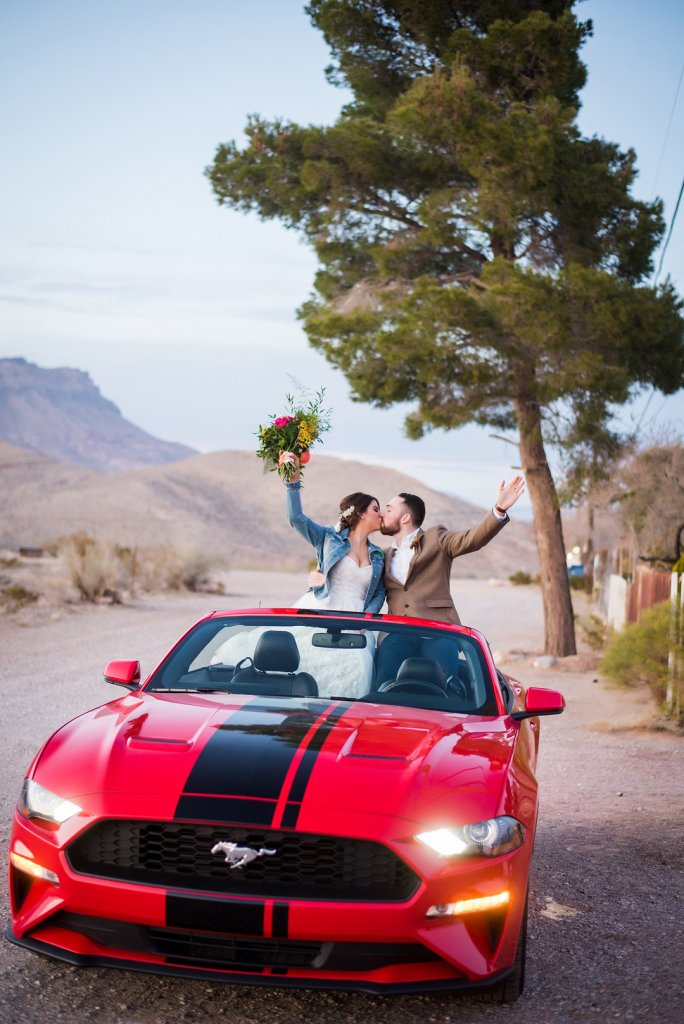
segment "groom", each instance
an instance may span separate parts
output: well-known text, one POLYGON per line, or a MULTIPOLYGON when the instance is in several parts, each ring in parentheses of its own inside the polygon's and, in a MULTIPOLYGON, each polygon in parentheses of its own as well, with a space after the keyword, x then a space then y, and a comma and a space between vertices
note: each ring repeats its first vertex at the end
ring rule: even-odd
MULTIPOLYGON (((508 511, 525 491, 524 478, 517 476, 509 483, 501 482, 493 507, 478 524, 466 531, 451 531, 441 524, 423 531, 422 526, 425 515, 425 502, 417 495, 401 492, 388 503, 383 512, 382 534, 393 538, 393 544, 385 551, 384 581, 389 615, 431 619, 459 625, 460 621, 450 592, 450 574, 454 558, 480 549, 496 536, 509 520, 508 511)), ((450 641, 424 640, 419 650, 414 648, 416 644, 398 633, 385 638, 378 651, 377 684, 394 677, 406 657, 429 657, 448 666, 454 657, 450 641)), ((324 578, 316 569, 308 578, 310 587, 319 584, 324 578)))
POLYGON ((425 515, 425 505, 421 497, 402 492, 390 501, 383 512, 382 533, 393 538, 393 544, 385 553, 384 581, 389 614, 439 620, 454 624, 461 624, 450 591, 450 575, 453 559, 481 548, 496 536, 509 520, 508 511, 525 490, 522 476, 517 476, 508 484, 502 481, 492 508, 477 525, 466 531, 454 532, 441 525, 423 531, 422 526, 425 515))
MULTIPOLYGON (((459 625, 460 621, 450 592, 450 576, 453 559, 481 548, 500 532, 509 520, 508 511, 524 492, 524 479, 518 475, 508 484, 502 481, 492 508, 477 525, 466 531, 454 532, 441 525, 422 530, 426 506, 419 496, 402 492, 388 503, 383 513, 382 533, 393 538, 392 546, 385 552, 384 582, 389 614, 436 620, 459 625)), ((407 657, 429 657, 449 667, 453 658, 450 642, 435 639, 423 641, 419 650, 414 650, 415 643, 397 633, 385 639, 378 651, 377 683, 395 677, 400 666, 407 657)))

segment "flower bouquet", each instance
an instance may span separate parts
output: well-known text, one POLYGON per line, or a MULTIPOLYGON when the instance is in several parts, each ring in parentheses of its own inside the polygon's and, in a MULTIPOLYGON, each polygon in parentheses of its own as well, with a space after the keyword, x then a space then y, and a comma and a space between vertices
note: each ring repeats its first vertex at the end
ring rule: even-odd
POLYGON ((282 415, 270 415, 271 422, 258 428, 259 445, 256 453, 259 458, 263 460, 267 471, 277 471, 285 480, 291 480, 295 474, 295 465, 291 462, 280 463, 280 454, 285 451, 291 452, 299 457, 302 470, 310 457, 309 450, 313 444, 320 440, 322 434, 330 429, 330 410, 322 407, 326 388, 321 387, 307 403, 290 394, 286 395, 286 413, 282 415))

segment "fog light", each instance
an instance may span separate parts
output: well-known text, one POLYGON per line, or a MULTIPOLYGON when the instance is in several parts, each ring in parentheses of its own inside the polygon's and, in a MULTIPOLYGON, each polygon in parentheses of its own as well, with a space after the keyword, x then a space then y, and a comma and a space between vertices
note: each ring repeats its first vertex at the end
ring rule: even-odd
POLYGON ((426 917, 441 918, 452 916, 457 916, 469 913, 499 909, 507 905, 510 900, 510 891, 504 891, 495 895, 463 900, 452 903, 434 905, 429 908, 426 917))
POLYGON ((52 871, 43 867, 35 862, 14 852, 10 852, 10 859, 13 866, 18 870, 35 878, 57 885, 59 885, 59 877, 52 871))

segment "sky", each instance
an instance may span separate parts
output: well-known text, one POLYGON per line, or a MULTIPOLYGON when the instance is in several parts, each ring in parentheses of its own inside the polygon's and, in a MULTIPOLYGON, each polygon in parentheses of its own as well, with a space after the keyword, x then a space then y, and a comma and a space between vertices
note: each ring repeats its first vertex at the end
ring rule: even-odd
MULTIPOLYGON (((281 409, 294 380, 313 391, 323 385, 334 416, 325 451, 406 470, 428 485, 485 505, 492 500, 500 478, 513 476, 517 448, 473 426, 411 442, 402 435, 406 408, 379 410, 350 401, 346 379, 310 348, 294 311, 310 295, 317 261, 296 234, 279 225, 217 206, 204 173, 219 143, 242 139, 248 113, 322 125, 334 121, 346 96, 326 82, 323 71, 330 58, 322 36, 312 27, 298 0, 0 0, 0 121, 4 153, 0 165, 0 357, 23 357, 44 367, 71 366, 85 371, 127 418, 152 434, 206 451, 254 448, 256 427, 281 409)), ((580 129, 636 149, 640 174, 635 191, 641 199, 662 196, 669 225, 684 173, 684 5, 678 0, 587 0, 578 6, 579 17, 593 19, 594 35, 582 52, 590 73, 579 118, 580 129)), ((684 424, 684 393, 670 398, 648 394, 623 414, 647 435, 684 424)), ((684 292, 684 206, 675 224, 661 270, 684 292)), ((518 511, 530 515, 526 500, 518 511)))

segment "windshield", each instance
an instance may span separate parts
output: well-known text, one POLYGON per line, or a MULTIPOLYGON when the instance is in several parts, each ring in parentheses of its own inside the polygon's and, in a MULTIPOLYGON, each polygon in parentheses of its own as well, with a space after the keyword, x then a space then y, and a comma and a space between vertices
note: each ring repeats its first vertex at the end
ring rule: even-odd
POLYGON ((298 615, 229 616, 212 618, 197 625, 159 667, 146 688, 153 691, 177 691, 242 693, 283 697, 325 697, 451 711, 462 714, 494 715, 498 714, 489 670, 479 641, 455 629, 436 629, 319 615, 298 615))

